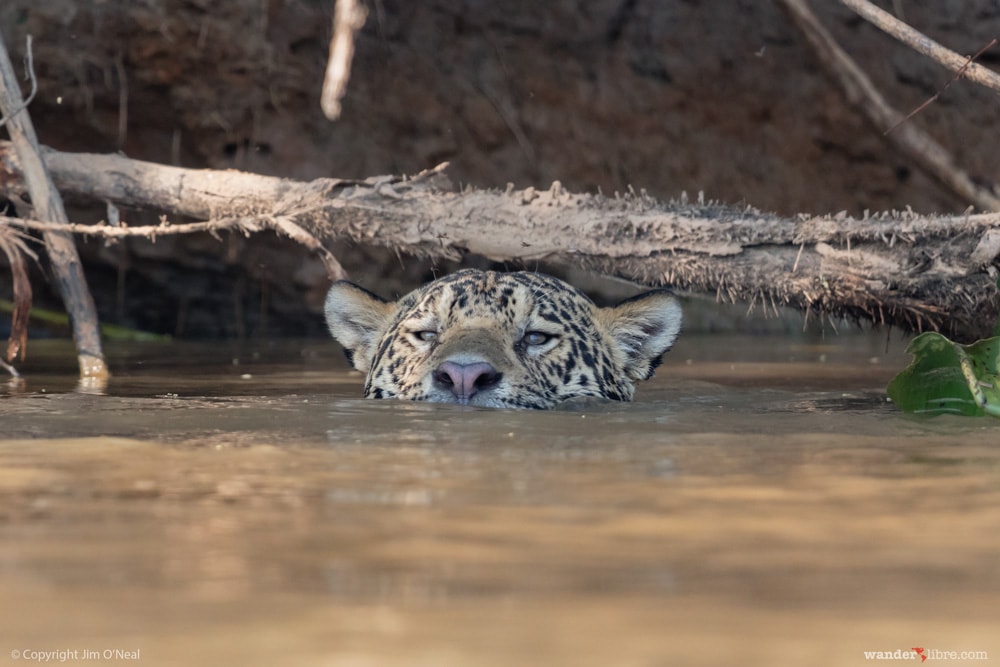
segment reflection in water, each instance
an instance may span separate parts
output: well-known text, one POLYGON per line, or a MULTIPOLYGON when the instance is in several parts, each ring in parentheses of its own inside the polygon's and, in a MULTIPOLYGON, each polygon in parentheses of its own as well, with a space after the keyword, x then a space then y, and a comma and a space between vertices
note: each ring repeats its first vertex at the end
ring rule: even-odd
POLYGON ((905 360, 862 361, 828 344, 819 355, 771 341, 733 340, 701 349, 680 345, 658 380, 643 387, 635 404, 590 405, 581 410, 527 412, 357 400, 360 380, 334 361, 336 352, 230 363, 230 354, 186 352, 140 366, 120 359, 106 396, 71 393, 72 377, 27 372, 24 392, 0 397, 0 626, 9 651, 64 647, 142 649, 142 661, 153 664, 439 665, 744 665, 862 665, 864 651, 922 646, 1000 654, 996 632, 1000 586, 1000 423, 985 420, 917 419, 897 413, 878 390, 905 360), (736 346, 749 357, 756 344, 765 360, 748 364, 712 352, 736 346))

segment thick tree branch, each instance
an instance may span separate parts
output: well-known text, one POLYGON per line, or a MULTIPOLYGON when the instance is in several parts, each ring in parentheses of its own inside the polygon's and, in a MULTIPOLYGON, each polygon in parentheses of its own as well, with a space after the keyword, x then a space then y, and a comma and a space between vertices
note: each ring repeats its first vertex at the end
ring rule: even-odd
MULTIPOLYGON (((117 156, 44 152, 46 163, 62 190, 130 206, 145 206, 193 216, 285 218, 320 240, 348 239, 360 243, 393 247, 413 254, 456 259, 469 252, 504 261, 542 261, 582 267, 648 284, 712 292, 724 299, 790 305, 812 314, 843 314, 920 330, 935 329, 965 340, 989 334, 998 312, 995 265, 1000 254, 1000 214, 924 217, 910 213, 886 214, 860 220, 845 216, 782 218, 756 211, 683 201, 663 203, 641 194, 615 198, 569 193, 555 183, 550 190, 448 191, 436 170, 416 178, 382 177, 356 181, 329 179, 298 182, 242 173, 162 167, 117 156)), ((0 142, 0 188, 17 191, 19 167, 5 143, 0 142)))

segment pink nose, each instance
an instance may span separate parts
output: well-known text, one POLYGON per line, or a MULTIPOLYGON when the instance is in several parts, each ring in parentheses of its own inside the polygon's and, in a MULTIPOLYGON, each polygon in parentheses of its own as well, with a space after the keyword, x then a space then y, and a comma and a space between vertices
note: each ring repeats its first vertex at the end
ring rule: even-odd
POLYGON ((468 403, 469 399, 479 391, 496 385, 502 379, 502 374, 487 362, 479 362, 468 364, 461 364, 445 360, 433 373, 433 380, 437 386, 450 390, 459 403, 468 403))

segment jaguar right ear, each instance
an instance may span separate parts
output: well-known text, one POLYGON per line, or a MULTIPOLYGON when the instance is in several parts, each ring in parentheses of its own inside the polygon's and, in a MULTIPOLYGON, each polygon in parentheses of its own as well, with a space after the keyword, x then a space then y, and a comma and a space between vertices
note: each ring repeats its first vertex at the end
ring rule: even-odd
POLYGON ((660 289, 647 292, 628 299, 613 307, 598 309, 598 317, 602 321, 614 344, 613 353, 627 374, 635 381, 650 379, 660 363, 665 352, 670 349, 681 329, 682 317, 681 308, 677 300, 669 291, 660 289))
POLYGON ((378 342, 389 326, 396 305, 348 281, 338 281, 332 285, 326 299, 324 309, 327 325, 332 336, 343 346, 346 356, 356 370, 366 373, 370 370, 378 342))

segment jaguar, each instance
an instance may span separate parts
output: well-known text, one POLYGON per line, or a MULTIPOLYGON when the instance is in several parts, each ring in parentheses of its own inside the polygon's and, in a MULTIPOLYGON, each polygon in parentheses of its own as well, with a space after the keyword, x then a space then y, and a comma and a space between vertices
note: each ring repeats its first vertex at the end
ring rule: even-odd
POLYGON ((677 299, 667 290, 657 288, 608 307, 599 307, 580 290, 552 276, 534 272, 501 272, 466 269, 431 282, 394 301, 387 301, 351 282, 339 281, 330 288, 324 307, 327 326, 355 369, 365 374, 364 397, 379 399, 396 398, 484 407, 550 409, 570 400, 588 397, 618 401, 632 401, 637 382, 650 378, 681 330, 682 313, 677 299))

